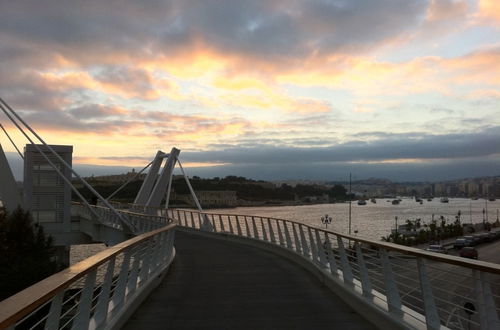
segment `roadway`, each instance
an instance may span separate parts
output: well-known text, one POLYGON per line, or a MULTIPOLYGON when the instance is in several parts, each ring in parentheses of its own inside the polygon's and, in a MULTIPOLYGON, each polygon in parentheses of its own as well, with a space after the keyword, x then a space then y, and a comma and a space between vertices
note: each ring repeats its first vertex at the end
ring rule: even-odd
POLYGON ((175 241, 177 255, 163 282, 145 301, 130 318, 124 329, 291 329, 313 329, 334 328, 357 329, 376 329, 344 303, 307 271, 291 261, 260 249, 177 231, 175 241))

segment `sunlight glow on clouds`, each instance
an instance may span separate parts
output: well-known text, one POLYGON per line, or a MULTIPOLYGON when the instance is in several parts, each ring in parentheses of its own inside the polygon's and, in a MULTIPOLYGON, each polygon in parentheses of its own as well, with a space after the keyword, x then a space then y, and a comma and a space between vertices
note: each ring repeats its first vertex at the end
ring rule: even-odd
MULTIPOLYGON (((412 137, 468 135, 472 132, 489 136, 492 128, 500 127, 500 6, 497 0, 377 0, 279 1, 275 0, 209 1, 122 1, 118 10, 108 3, 96 0, 61 3, 55 0, 42 3, 22 1, 3 1, 0 16, 0 95, 53 144, 74 144, 77 163, 121 165, 126 156, 139 163, 160 149, 169 150, 173 145, 186 152, 206 153, 205 164, 234 164, 235 160, 209 159, 208 154, 225 150, 254 150, 284 147, 302 151, 317 148, 353 147, 361 139, 367 143, 379 141, 376 132, 395 134, 402 140, 400 154, 359 158, 353 153, 345 162, 406 164, 437 159, 408 154, 407 145, 413 145, 412 137)), ((21 145, 25 142, 1 116, 1 121, 21 145)), ((266 156, 279 164, 280 153, 270 153, 266 156)), ((4 138, 0 137, 4 150, 14 151, 4 138)))

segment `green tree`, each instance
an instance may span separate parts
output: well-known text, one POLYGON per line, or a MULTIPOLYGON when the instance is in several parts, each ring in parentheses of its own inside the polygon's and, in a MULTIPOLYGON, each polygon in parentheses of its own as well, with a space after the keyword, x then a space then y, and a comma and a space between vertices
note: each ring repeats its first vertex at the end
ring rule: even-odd
POLYGON ((56 263, 54 259, 54 249, 52 243, 52 238, 45 235, 42 227, 37 224, 33 224, 29 212, 24 212, 20 207, 9 214, 4 209, 0 209, 0 301, 20 291, 54 273, 57 269, 56 263))

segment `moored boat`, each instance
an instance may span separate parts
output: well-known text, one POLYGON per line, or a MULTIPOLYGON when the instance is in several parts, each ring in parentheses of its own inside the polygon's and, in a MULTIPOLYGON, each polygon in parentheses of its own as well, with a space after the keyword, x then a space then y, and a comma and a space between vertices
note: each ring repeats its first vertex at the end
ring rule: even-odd
POLYGON ((440 202, 443 203, 448 203, 449 201, 450 200, 446 197, 441 197, 440 202))

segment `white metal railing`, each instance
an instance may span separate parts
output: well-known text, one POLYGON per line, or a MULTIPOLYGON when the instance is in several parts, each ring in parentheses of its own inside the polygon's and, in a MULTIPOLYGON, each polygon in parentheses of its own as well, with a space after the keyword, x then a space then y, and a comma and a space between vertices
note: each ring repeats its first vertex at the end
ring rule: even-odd
POLYGON ((294 252, 318 267, 335 280, 341 282, 355 294, 365 298, 382 311, 399 319, 410 327, 436 329, 442 327, 454 329, 500 329, 499 317, 500 295, 500 265, 479 261, 471 261, 393 244, 368 240, 333 232, 291 221, 266 217, 228 214, 217 214, 179 209, 170 209, 167 216, 177 221, 179 226, 212 231, 262 241, 294 252))
MULTIPOLYGON (((166 217, 164 212, 160 214, 154 214, 150 213, 144 214, 144 210, 134 209, 122 209, 116 210, 120 215, 126 219, 132 228, 132 234, 138 235, 156 229, 160 228, 172 222, 166 217)), ((80 203, 72 202, 71 210, 73 215, 77 215, 88 219, 92 219, 104 225, 120 230, 124 230, 121 219, 116 214, 106 207, 95 205, 91 205, 92 211, 86 206, 80 203)))
POLYGON ((128 307, 150 288, 159 275, 163 274, 174 258, 175 252, 173 245, 175 224, 170 225, 133 238, 108 249, 43 280, 0 303, 0 329, 104 329, 113 327, 127 312, 128 307))

